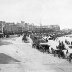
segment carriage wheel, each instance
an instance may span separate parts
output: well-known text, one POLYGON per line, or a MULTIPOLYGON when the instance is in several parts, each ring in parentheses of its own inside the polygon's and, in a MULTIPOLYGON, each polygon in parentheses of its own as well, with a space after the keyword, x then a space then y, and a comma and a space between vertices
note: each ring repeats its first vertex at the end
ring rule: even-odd
POLYGON ((69 62, 70 64, 71 62, 71 58, 69 57, 67 57, 67 59, 69 62))
POLYGON ((62 58, 65 59, 66 57, 64 53, 62 58))
POLYGON ((58 54, 59 59, 61 55, 60 56, 60 51, 58 54))
POLYGON ((61 57, 64 59, 65 57, 66 56, 61 57))
POLYGON ((67 60, 67 62, 68 60, 70 64, 71 63, 71 59, 68 55, 67 60))
POLYGON ((71 58, 69 58, 69 63, 71 63, 71 58))
POLYGON ((50 54, 50 49, 48 51, 50 54))
POLYGON ((55 58, 56 55, 56 51, 53 51, 54 55, 55 58))
POLYGON ((67 56, 67 62, 69 58, 67 56))
POLYGON ((48 48, 47 53, 49 54, 50 53, 48 48))
POLYGON ((36 45, 31 46, 34 48, 36 48, 36 45))
POLYGON ((51 52, 52 50, 52 54, 54 54, 54 51, 52 47, 51 52))

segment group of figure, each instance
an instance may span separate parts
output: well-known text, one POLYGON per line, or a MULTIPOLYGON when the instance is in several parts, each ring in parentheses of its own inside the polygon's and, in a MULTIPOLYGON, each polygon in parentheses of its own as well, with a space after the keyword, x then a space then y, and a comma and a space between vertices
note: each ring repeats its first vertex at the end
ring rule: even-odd
MULTIPOLYGON (((51 53, 49 51, 49 47, 51 46, 46 46, 48 45, 44 46, 40 45, 41 41, 42 42, 41 40, 43 40, 43 41, 49 43, 47 42, 49 42, 47 38, 45 39, 44 39, 40 38, 42 39, 38 38, 38 36, 30 34, 30 37, 32 41, 32 48, 35 48, 43 52, 44 52, 48 51, 46 52, 51 53)), ((54 55, 54 56, 58 55, 59 59, 60 57, 65 58, 65 56, 63 50, 65 50, 65 46, 62 40, 62 42, 59 41, 59 45, 56 46, 56 50, 55 50, 52 48, 51 47, 52 52, 54 55)), ((26 38, 29 37, 29 34, 25 33, 22 39, 24 42, 27 42, 28 39, 26 38)), ((65 52, 68 54, 68 51, 65 52)), ((69 56, 68 56, 69 58, 71 57, 69 56)), ((49 38, 50 38, 50 37, 49 36, 49 38)))
POLYGON ((28 41, 27 38, 29 35, 26 33, 24 33, 23 36, 22 41, 27 42, 28 41))
POLYGON ((58 55, 59 59, 60 57, 65 58, 64 54, 62 50, 66 49, 65 48, 65 46, 63 42, 59 42, 59 44, 56 48, 58 49, 56 50, 54 50, 54 55, 55 57, 57 53, 58 55))
POLYGON ((42 45, 39 43, 48 43, 48 39, 47 38, 45 39, 36 37, 35 35, 32 40, 33 40, 33 42, 32 47, 37 49, 42 52, 46 52, 47 51, 49 46, 47 45, 42 45))

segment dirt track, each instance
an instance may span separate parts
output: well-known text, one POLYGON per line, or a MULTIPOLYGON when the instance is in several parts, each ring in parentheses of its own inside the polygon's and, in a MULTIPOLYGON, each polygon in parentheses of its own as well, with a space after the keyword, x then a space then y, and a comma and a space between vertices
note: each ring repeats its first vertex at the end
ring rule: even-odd
POLYGON ((44 53, 44 54, 35 49, 32 48, 30 43, 28 43, 26 44, 21 41, 21 38, 23 37, 20 37, 15 39, 2 40, 5 42, 10 42, 10 44, 8 45, 4 45, 0 46, 0 53, 3 53, 21 62, 15 62, 15 61, 7 63, 8 64, 0 64, 0 71, 3 72, 71 72, 72 68, 72 64, 70 64, 64 59, 60 59, 57 57, 52 56, 54 55, 44 53))

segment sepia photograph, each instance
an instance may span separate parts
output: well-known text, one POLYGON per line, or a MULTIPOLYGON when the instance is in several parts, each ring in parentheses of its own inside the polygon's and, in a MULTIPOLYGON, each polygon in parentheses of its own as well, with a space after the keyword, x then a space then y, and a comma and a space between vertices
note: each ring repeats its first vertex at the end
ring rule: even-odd
POLYGON ((0 72, 72 72, 72 0, 0 0, 0 72))

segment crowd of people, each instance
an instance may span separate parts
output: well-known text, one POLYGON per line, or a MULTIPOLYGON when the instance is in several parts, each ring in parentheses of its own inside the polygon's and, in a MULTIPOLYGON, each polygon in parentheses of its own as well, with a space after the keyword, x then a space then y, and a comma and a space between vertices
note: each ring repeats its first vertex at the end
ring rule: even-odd
MULTIPOLYGON (((30 37, 32 40, 32 48, 35 48, 40 51, 44 53, 50 53, 49 49, 50 45, 46 44, 48 45, 43 44, 45 45, 41 45, 40 43, 48 43, 50 40, 55 41, 55 35, 53 34, 48 34, 34 33, 24 33, 22 40, 26 43, 28 42, 27 37, 30 37)), ((65 50, 65 46, 62 40, 62 42, 59 41, 58 46, 56 46, 56 49, 52 48, 51 47, 52 53, 52 55, 53 53, 55 57, 57 54, 60 59, 62 57, 64 60, 65 56, 63 50, 65 50)), ((71 62, 71 57, 67 56, 69 57, 69 61, 71 62)), ((65 52, 68 53, 68 50, 65 52)))

